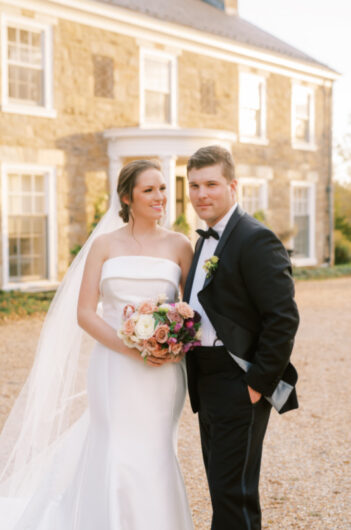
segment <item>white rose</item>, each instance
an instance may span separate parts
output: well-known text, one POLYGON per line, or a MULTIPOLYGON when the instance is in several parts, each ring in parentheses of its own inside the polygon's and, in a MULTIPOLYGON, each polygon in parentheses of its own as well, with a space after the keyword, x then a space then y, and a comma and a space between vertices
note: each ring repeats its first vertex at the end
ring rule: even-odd
POLYGON ((195 338, 195 339, 200 340, 202 336, 202 331, 201 326, 196 333, 195 338))
POLYGON ((159 307, 159 309, 165 310, 168 311, 172 308, 170 304, 166 303, 162 303, 159 307))
POLYGON ((139 317, 137 324, 136 322, 135 331, 135 333, 138 338, 138 339, 142 339, 144 340, 148 339, 153 335, 155 326, 155 321, 152 315, 150 314, 144 314, 139 317))

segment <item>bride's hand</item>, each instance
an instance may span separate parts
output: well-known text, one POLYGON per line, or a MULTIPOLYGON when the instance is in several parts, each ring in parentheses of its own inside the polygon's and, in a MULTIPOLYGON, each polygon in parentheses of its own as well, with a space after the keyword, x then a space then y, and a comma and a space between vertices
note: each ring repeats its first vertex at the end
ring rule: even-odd
POLYGON ((169 355, 162 357, 163 358, 153 356, 151 355, 146 358, 146 363, 150 365, 151 366, 162 366, 163 364, 170 363, 178 363, 184 358, 184 354, 179 355, 175 356, 169 354, 169 355))

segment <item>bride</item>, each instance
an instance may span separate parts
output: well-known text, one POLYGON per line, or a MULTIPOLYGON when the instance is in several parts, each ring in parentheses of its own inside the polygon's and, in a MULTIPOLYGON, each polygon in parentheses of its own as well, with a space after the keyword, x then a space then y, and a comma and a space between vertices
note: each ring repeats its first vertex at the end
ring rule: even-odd
POLYGON ((186 237, 162 228, 157 222, 163 217, 166 201, 165 183, 158 162, 139 160, 127 164, 120 173, 117 191, 121 206, 120 216, 126 224, 116 230, 116 209, 112 205, 70 268, 56 295, 44 324, 32 372, 13 409, 0 438, 0 530, 189 530, 193 528, 184 485, 176 454, 177 428, 185 397, 186 383, 183 361, 163 360, 150 356, 144 362, 138 350, 129 349, 116 334, 125 305, 166 294, 169 301, 177 299, 179 286, 183 288, 192 258, 192 249, 186 237), (88 335, 96 340, 91 351, 88 335))

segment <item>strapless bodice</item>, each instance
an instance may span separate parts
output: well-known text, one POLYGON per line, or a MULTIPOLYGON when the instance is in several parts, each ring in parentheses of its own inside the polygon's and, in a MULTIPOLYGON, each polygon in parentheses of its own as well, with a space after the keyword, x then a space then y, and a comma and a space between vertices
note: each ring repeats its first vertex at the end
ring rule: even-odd
POLYGON ((166 295, 168 301, 175 301, 178 297, 178 290, 181 273, 180 267, 173 261, 168 259, 148 256, 119 256, 105 260, 101 273, 100 288, 102 307, 102 316, 110 325, 116 329, 120 326, 123 309, 126 304, 136 305, 146 299, 155 299, 158 295, 162 294, 166 295))

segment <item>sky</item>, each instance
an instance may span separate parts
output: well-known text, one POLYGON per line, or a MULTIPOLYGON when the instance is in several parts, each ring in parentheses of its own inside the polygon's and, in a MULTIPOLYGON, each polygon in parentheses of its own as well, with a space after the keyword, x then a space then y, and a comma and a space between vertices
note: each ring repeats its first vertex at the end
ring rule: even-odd
POLYGON ((340 143, 347 132, 351 132, 351 90, 351 0, 238 0, 240 16, 307 53, 343 75, 334 83, 334 103, 333 126, 334 143, 340 143))

